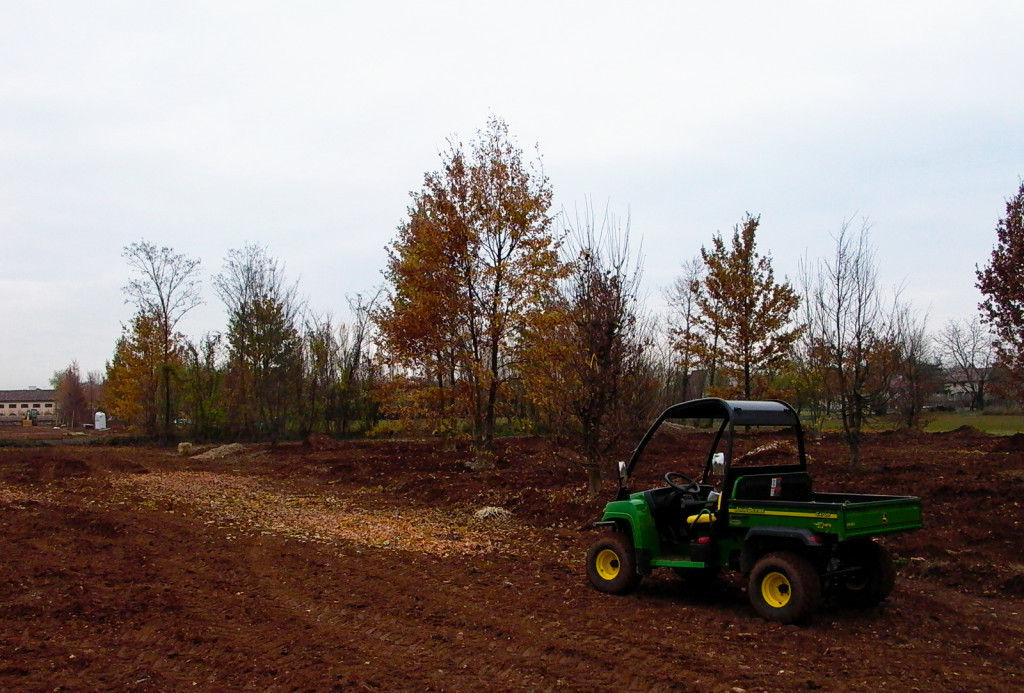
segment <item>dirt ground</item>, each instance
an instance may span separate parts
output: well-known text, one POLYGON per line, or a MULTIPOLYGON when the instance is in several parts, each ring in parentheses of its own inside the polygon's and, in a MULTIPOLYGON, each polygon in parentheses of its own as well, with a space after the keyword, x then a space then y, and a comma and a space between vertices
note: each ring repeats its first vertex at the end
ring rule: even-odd
MULTIPOLYGON (((587 584, 582 558, 598 534, 587 526, 611 495, 588 501, 581 472, 537 438, 505 441, 494 471, 469 472, 467 450, 445 451, 433 443, 385 441, 248 446, 226 457, 186 458, 160 448, 69 445, 0 448, 0 690, 500 690, 507 689, 756 691, 761 690, 1024 690, 1024 436, 997 438, 959 430, 948 434, 872 436, 860 472, 849 472, 837 438, 812 438, 808 447, 816 489, 921 495, 926 529, 885 539, 900 568, 896 590, 881 606, 860 612, 827 605, 805 627, 782 626, 760 620, 748 605, 741 580, 727 579, 707 593, 693 594, 669 571, 646 578, 637 592, 626 597, 600 594, 587 584), (510 516, 476 520, 474 512, 486 506, 502 506, 510 516)), ((708 436, 696 431, 656 446, 647 481, 702 454, 708 436)))

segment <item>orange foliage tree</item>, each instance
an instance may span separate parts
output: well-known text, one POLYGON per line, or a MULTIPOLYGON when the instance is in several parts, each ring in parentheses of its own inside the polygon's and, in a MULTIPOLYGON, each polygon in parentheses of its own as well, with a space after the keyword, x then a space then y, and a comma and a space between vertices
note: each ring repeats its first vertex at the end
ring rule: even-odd
POLYGON ((767 375, 785 361, 801 331, 793 322, 801 298, 788 282, 776 283, 770 255, 760 255, 756 249, 756 234, 760 217, 747 214, 743 221, 734 228, 729 248, 719 233, 713 239, 711 249, 700 249, 706 272, 695 293, 702 338, 698 341, 697 350, 705 364, 715 364, 712 370, 720 371, 728 383, 718 393, 747 399, 766 396, 767 375))
POLYGON ((89 413, 89 402, 81 379, 77 362, 72 362, 67 368, 56 372, 51 379, 51 383, 54 388, 58 420, 63 424, 73 428, 87 422, 89 413))
POLYGON ((170 380, 170 373, 180 367, 182 360, 182 346, 185 338, 179 333, 172 333, 170 343, 165 341, 162 321, 157 315, 138 311, 129 325, 124 327, 121 336, 117 342, 113 358, 106 366, 106 384, 103 397, 103 406, 111 415, 154 435, 159 432, 159 405, 164 384, 170 380))
POLYGON ((519 337, 562 271, 558 259, 558 242, 551 231, 551 188, 538 163, 525 163, 521 150, 510 140, 506 123, 493 117, 468 148, 460 141, 450 141, 439 171, 426 173, 422 190, 413 194, 407 217, 389 248, 385 272, 387 295, 374 316, 382 348, 391 365, 419 386, 419 413, 430 413, 442 429, 452 434, 463 420, 469 422, 475 442, 486 446, 493 438, 497 413, 505 384, 515 368, 519 337))

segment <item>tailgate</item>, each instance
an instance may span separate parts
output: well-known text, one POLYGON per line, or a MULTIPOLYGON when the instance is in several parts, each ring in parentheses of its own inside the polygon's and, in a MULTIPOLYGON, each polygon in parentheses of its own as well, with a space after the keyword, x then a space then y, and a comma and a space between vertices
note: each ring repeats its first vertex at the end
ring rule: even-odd
POLYGON ((839 531, 840 540, 862 536, 868 536, 915 530, 922 526, 920 498, 912 497, 890 497, 885 499, 848 502, 842 503, 841 524, 839 531))

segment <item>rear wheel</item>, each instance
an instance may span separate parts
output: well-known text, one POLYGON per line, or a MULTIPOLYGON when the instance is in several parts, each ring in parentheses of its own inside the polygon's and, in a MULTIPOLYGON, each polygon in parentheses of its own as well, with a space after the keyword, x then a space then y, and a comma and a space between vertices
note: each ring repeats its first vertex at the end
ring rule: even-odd
POLYGON ((883 547, 871 541, 851 545, 843 550, 843 563, 845 568, 857 568, 842 578, 838 584, 839 597, 843 603, 854 607, 863 608, 874 606, 888 597, 895 585, 895 568, 889 552, 883 547))
POLYGON ((782 551, 767 554, 756 563, 750 575, 748 586, 748 597, 755 610, 766 619, 786 624, 804 620, 819 605, 821 598, 821 581, 813 566, 803 557, 795 553, 782 551))
POLYGON ((636 569, 635 552, 630 542, 622 534, 613 534, 598 541, 592 546, 587 555, 587 571, 588 577, 595 588, 605 593, 623 594, 635 588, 640 579, 636 569))

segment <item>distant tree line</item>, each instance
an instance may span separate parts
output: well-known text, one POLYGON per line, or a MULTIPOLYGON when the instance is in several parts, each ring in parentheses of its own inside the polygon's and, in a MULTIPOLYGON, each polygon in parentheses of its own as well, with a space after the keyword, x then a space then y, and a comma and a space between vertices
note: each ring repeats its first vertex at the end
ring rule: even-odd
POLYGON ((369 316, 374 300, 356 296, 350 303, 354 317, 353 324, 336 326, 331 316, 318 316, 307 310, 298 297, 297 285, 287 283, 282 265, 262 246, 250 245, 229 252, 213 284, 226 309, 227 325, 223 333, 210 333, 193 340, 172 328, 195 304, 199 262, 144 241, 128 247, 125 255, 147 257, 146 267, 176 265, 133 279, 133 286, 150 282, 149 294, 175 294, 165 286, 158 286, 166 277, 173 277, 192 294, 172 311, 162 309, 173 302, 138 301, 133 319, 124 326, 111 361, 107 364, 104 404, 109 413, 148 434, 169 439, 181 434, 201 439, 240 439, 273 440, 318 432, 345 435, 356 426, 366 432, 377 422, 378 405, 371 393, 376 389, 378 366, 370 357, 369 316))
POLYGON ((745 213, 727 237, 716 232, 666 291, 667 315, 651 315, 640 295, 642 256, 631 244, 629 220, 621 221, 610 212, 552 213, 552 188, 539 159, 524 156, 501 119, 492 118, 470 143, 452 140, 411 198, 406 217, 389 246, 382 289, 348 298, 349 323, 311 312, 266 247, 250 245, 229 252, 212 283, 227 315, 224 331, 191 339, 177 330, 180 320, 199 303, 199 260, 141 241, 124 249, 132 276, 124 292, 135 308, 107 366, 103 403, 109 413, 153 436, 248 439, 403 432, 471 442, 482 466, 493 462, 492 441, 502 432, 541 432, 555 436, 597 489, 610 451, 623 447, 657 411, 675 401, 704 396, 787 399, 813 424, 837 419, 856 465, 867 421, 886 414, 907 427, 920 426, 926 406, 944 386, 943 373, 958 372, 970 408, 983 408, 997 380, 1005 397, 1020 403, 1024 386, 1023 185, 997 227, 998 242, 989 264, 978 270, 981 316, 951 322, 932 335, 925 315, 878 282, 878 262, 866 222, 841 224, 828 257, 804 260, 796 281, 775 278, 771 256, 756 246, 760 216, 745 213))

